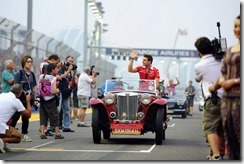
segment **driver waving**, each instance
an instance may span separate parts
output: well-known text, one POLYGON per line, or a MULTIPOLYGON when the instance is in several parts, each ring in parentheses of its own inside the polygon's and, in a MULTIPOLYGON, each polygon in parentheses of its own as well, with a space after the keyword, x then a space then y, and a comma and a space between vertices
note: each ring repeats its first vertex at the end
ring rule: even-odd
POLYGON ((134 68, 133 67, 133 62, 136 57, 137 57, 138 53, 137 51, 133 51, 130 56, 130 61, 128 67, 128 72, 134 73, 138 72, 139 74, 140 79, 156 80, 156 89, 159 89, 159 78, 160 80, 159 70, 156 68, 152 66, 153 58, 152 56, 148 54, 144 54, 142 62, 143 65, 142 66, 138 66, 134 68))

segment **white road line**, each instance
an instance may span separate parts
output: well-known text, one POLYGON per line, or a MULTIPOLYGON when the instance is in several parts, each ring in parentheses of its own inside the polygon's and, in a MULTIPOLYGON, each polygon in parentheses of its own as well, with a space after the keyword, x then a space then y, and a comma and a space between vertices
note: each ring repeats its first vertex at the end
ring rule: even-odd
POLYGON ((29 149, 25 149, 28 150, 36 150, 36 148, 40 148, 39 147, 47 145, 53 143, 55 141, 51 141, 40 145, 38 145, 29 149))
POLYGON ((156 145, 155 143, 153 146, 152 144, 152 147, 150 149, 146 150, 141 150, 141 152, 149 153, 153 150, 156 145))
POLYGON ((174 123, 170 125, 166 125, 169 127, 174 127, 175 125, 175 123, 174 123))
POLYGON ((91 152, 98 153, 96 152, 107 153, 113 153, 111 152, 118 153, 122 153, 120 152, 127 153, 149 153, 154 149, 156 145, 155 144, 153 145, 147 150, 130 151, 114 150, 63 150, 52 148, 54 149, 47 149, 49 148, 45 149, 46 148, 40 149, 36 149, 42 146, 47 145, 54 142, 55 141, 53 141, 40 145, 36 146, 29 149, 24 150, 27 151, 32 151, 49 152, 54 152, 52 151, 59 152, 91 152))

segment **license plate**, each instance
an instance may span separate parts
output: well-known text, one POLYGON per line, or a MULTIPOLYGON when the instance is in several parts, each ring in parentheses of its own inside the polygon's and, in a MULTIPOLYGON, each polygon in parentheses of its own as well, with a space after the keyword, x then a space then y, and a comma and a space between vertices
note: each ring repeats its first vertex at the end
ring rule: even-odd
POLYGON ((140 135, 141 134, 141 130, 137 129, 113 129, 112 132, 112 134, 117 135, 121 135, 126 134, 131 135, 129 134, 134 135, 140 135))
POLYGON ((167 113, 174 113, 174 111, 172 110, 168 110, 167 113))

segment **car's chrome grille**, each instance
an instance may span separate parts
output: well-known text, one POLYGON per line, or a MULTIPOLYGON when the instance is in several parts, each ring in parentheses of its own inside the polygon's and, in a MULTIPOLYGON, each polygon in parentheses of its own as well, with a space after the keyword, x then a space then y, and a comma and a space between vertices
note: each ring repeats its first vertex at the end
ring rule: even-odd
POLYGON ((129 96, 123 96, 119 95, 117 101, 117 107, 119 118, 119 119, 123 119, 123 118, 122 115, 124 112, 126 115, 126 117, 124 119, 130 119, 128 120, 135 118, 136 116, 136 115, 138 108, 138 99, 137 95, 129 96))

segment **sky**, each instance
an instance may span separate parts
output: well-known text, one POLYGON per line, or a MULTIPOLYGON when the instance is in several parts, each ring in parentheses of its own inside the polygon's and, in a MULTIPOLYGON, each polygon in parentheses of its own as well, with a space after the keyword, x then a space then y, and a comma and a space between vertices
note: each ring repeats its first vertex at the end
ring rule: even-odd
MULTIPOLYGON (((96 2, 102 2, 104 12, 104 22, 109 25, 105 28, 109 31, 102 34, 102 42, 103 46, 111 47, 134 48, 179 49, 195 49, 194 44, 195 40, 201 36, 206 36, 212 39, 219 36, 216 23, 220 21, 221 36, 227 39, 227 45, 232 45, 237 42, 233 34, 233 23, 236 16, 240 14, 240 0, 101 0, 96 2), (186 31, 187 35, 180 35, 176 38, 178 29, 186 31)), ((33 29, 53 37, 61 30, 67 28, 80 28, 83 32, 84 24, 84 0, 33 0, 33 29)), ((25 25, 27 24, 27 0, 1 0, 0 11, 0 16, 4 17, 25 25)), ((91 32, 93 30, 94 18, 89 10, 88 25, 88 31, 91 32)))
MULTIPOLYGON (((211 40, 219 36, 217 22, 221 24, 220 28, 222 38, 226 38, 228 47, 237 43, 237 39, 234 37, 233 30, 234 19, 240 14, 240 0, 96 0, 96 2, 102 2, 103 9, 105 12, 103 16, 104 22, 109 25, 105 27, 108 31, 102 34, 102 47, 109 47, 131 48, 146 49, 176 49, 195 50, 194 43, 198 37, 206 36, 211 40), (187 35, 177 35, 179 29, 187 35)), ((61 30, 73 28, 80 29, 83 33, 84 25, 84 0, 33 0, 33 29, 48 36, 55 37, 74 48, 81 48, 84 46, 80 43, 74 47, 74 41, 69 42, 58 37, 61 30)), ((1 0, 0 11, 0 15, 23 25, 27 25, 27 4, 28 0, 1 0)), ((94 25, 95 19, 90 9, 88 9, 88 33, 90 34, 94 29, 94 25)), ((114 60, 113 63, 117 65, 116 74, 126 74, 126 76, 134 76, 128 73, 126 67, 120 67, 122 61, 118 61, 114 60)), ((161 71, 162 78, 165 78, 164 66, 158 59, 153 62, 161 71)), ((176 71, 172 69, 172 73, 179 74, 180 70, 176 71)), ((194 65, 192 63, 190 70, 194 65)), ((139 61, 137 64, 142 64, 139 61)))

